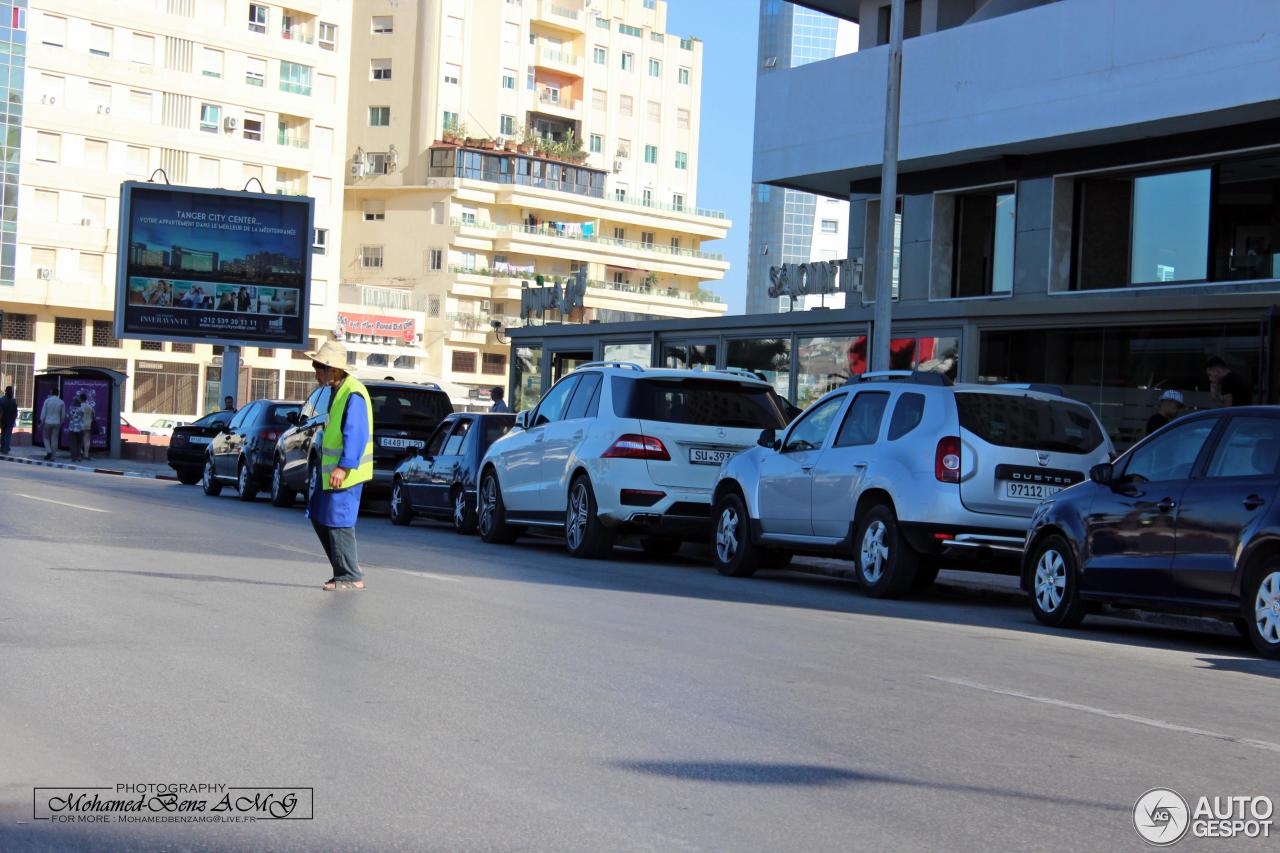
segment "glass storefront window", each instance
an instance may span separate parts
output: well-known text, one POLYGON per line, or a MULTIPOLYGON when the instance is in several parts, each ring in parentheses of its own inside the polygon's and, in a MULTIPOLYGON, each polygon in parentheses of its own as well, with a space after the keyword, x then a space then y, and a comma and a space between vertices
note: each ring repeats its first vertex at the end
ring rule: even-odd
POLYGON ((798 339, 796 353, 797 381, 795 405, 802 409, 806 408, 826 393, 844 384, 853 372, 865 371, 866 336, 818 337, 802 337, 798 339), (854 371, 855 359, 858 369, 854 371))
POLYGON ((541 371, 542 349, 539 345, 534 347, 516 347, 514 355, 514 378, 510 404, 514 411, 518 412, 532 407, 541 397, 542 379, 541 371))
POLYGON ((748 370, 763 378, 771 384, 778 395, 785 398, 789 396, 791 356, 791 338, 776 337, 769 338, 738 340, 729 340, 726 345, 726 367, 748 370))
POLYGON ((1016 198, 1015 193, 998 190, 982 191, 955 196, 954 252, 952 270, 952 296, 958 298, 1007 294, 1012 291, 1016 198))
POLYGON ((1130 281, 1135 283, 1205 280, 1207 272, 1211 170, 1198 170, 1135 178, 1133 189, 1133 204, 1130 281))
POLYGON ((715 344, 697 344, 674 343, 663 345, 663 366, 668 368, 683 369, 713 369, 716 363, 717 348, 715 344))
POLYGON ((603 344, 604 360, 635 363, 643 367, 651 366, 652 354, 652 346, 649 342, 638 343, 603 344))

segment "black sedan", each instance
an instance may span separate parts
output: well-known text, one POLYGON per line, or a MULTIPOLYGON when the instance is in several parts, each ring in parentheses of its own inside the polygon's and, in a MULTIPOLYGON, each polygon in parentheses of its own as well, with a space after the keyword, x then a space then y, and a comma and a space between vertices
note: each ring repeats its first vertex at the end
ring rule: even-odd
POLYGON ((1095 466, 1088 481, 1061 492, 1037 508, 1028 534, 1022 569, 1022 584, 1037 620, 1054 627, 1074 627, 1096 603, 1208 615, 1232 621, 1264 657, 1280 657, 1280 407, 1260 405, 1192 414, 1171 423, 1132 448, 1114 463, 1095 466))
POLYGON ((193 422, 173 428, 167 453, 168 464, 174 470, 179 481, 186 485, 193 485, 201 481, 208 449, 214 437, 227 427, 237 413, 233 411, 215 411, 193 422))
POLYGON ((515 422, 514 414, 470 413, 454 413, 444 420, 432 435, 423 451, 405 460, 395 471, 392 485, 390 515, 393 524, 409 524, 415 514, 451 520, 455 529, 461 533, 473 533, 476 525, 476 488, 480 463, 490 445, 511 429, 515 422))
POLYGON ((204 494, 217 497, 226 483, 235 484, 241 501, 253 501, 264 484, 270 481, 277 442, 296 417, 301 407, 301 402, 263 399, 252 402, 237 412, 228 425, 214 436, 205 456, 202 481, 204 494))

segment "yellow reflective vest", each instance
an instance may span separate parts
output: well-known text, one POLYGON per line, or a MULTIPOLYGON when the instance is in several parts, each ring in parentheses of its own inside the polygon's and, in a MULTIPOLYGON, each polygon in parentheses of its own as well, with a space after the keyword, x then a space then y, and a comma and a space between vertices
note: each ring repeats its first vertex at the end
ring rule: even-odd
POLYGON ((343 438, 342 427, 348 401, 352 394, 357 394, 364 399, 366 416, 368 420, 368 438, 358 466, 349 470, 341 488, 345 489, 371 480, 373 476, 373 419, 371 399, 364 385, 352 376, 348 375, 335 394, 329 409, 329 416, 322 433, 321 483, 324 490, 331 490, 330 476, 337 467, 343 453, 343 438))

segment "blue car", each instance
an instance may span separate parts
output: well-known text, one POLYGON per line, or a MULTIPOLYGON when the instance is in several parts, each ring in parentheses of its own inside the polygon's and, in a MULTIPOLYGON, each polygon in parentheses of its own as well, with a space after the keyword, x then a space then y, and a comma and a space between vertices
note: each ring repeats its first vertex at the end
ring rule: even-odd
POLYGON ((1265 658, 1280 659, 1280 406, 1254 406, 1195 413, 1176 420, 1133 447, 1117 461, 1093 466, 1089 480, 1062 491, 1040 505, 1032 518, 1024 553, 1021 581, 1037 620, 1052 627, 1074 627, 1098 604, 1187 612, 1231 621, 1265 658))
POLYGON ((422 451, 401 463, 394 473, 390 503, 390 518, 394 524, 408 525, 416 515, 450 520, 458 533, 472 534, 476 527, 476 490, 480 463, 490 445, 512 428, 515 422, 515 414, 475 413, 454 413, 441 422, 422 451))

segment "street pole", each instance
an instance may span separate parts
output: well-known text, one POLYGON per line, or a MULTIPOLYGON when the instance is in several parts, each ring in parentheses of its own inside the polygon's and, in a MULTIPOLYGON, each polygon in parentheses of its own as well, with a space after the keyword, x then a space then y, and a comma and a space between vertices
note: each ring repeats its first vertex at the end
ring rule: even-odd
MULTIPOLYGON (((231 397, 235 406, 238 400, 238 378, 241 347, 237 345, 228 345, 224 347, 221 377, 221 398, 231 397)), ((223 401, 219 400, 219 404, 223 401)))
POLYGON ((888 62, 883 156, 880 199, 880 213, 876 268, 872 359, 871 364, 872 370, 888 370, 890 365, 891 318, 892 310, 892 279, 895 217, 896 210, 899 137, 899 125, 904 17, 904 0, 891 0, 890 47, 888 62))

